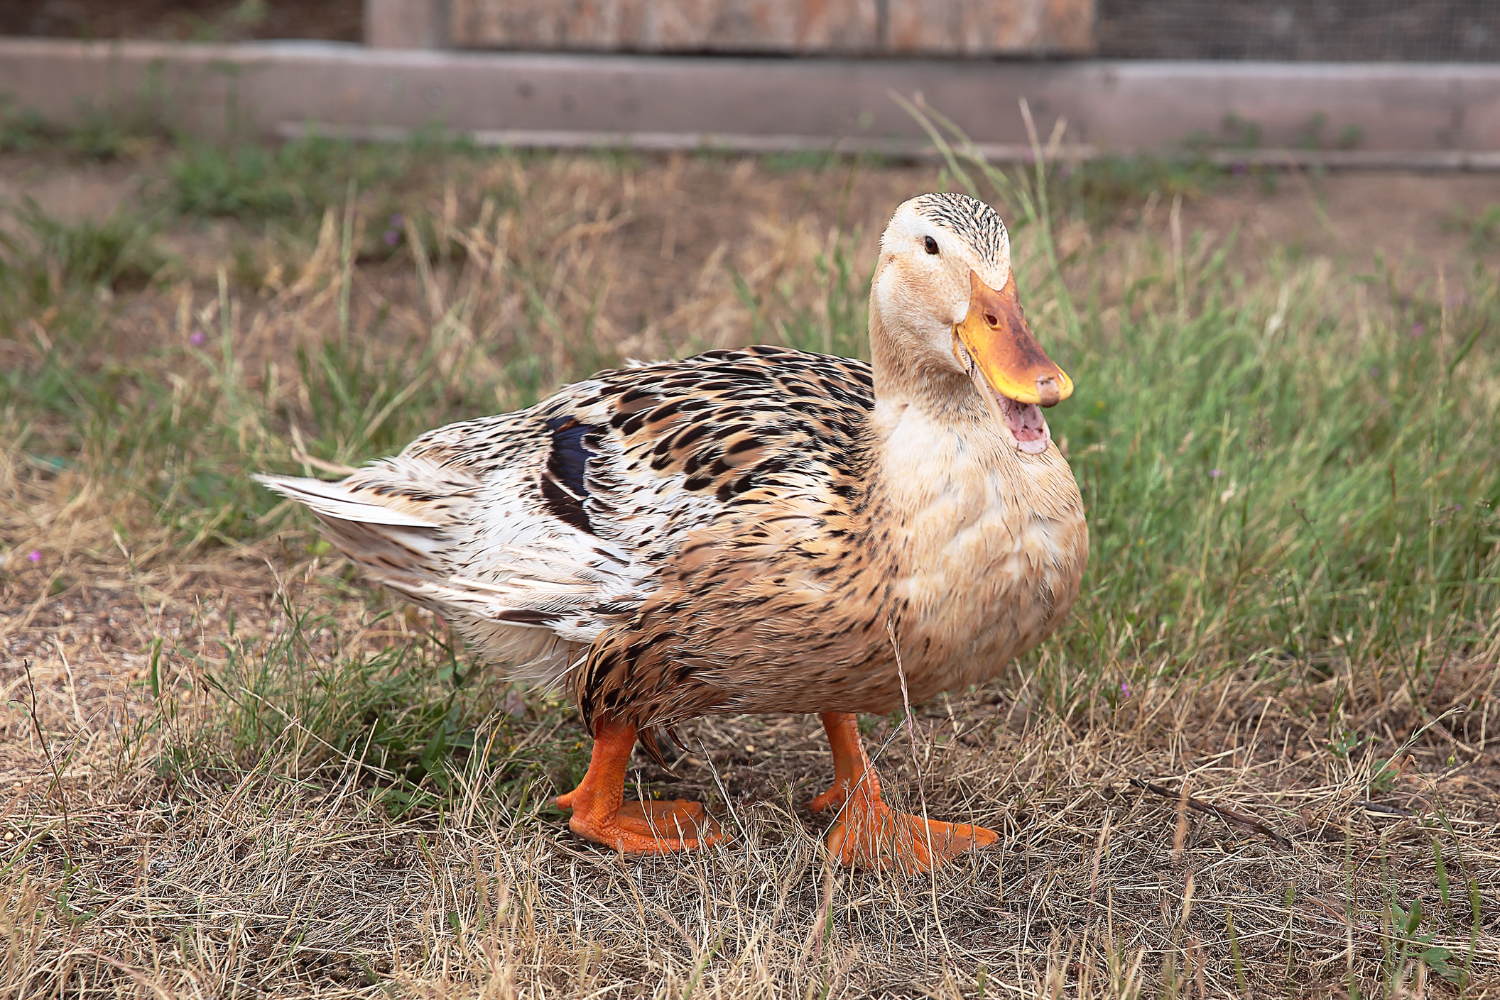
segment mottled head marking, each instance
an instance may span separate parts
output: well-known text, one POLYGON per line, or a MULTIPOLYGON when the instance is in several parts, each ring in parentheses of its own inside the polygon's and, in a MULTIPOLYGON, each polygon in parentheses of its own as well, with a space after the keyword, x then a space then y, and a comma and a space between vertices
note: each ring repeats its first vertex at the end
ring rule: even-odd
POLYGON ((950 231, 969 242, 984 260, 1008 259, 1009 253, 1007 231, 998 214, 987 204, 964 194, 952 193, 930 193, 914 199, 914 207, 918 215, 934 224, 950 231))

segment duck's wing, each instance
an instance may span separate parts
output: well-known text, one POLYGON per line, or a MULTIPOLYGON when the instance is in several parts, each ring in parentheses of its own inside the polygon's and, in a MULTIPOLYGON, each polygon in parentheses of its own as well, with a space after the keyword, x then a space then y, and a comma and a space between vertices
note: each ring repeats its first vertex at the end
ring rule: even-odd
POLYGON ((339 482, 262 475, 260 482, 312 508, 334 543, 376 580, 451 619, 470 643, 493 659, 509 661, 516 676, 533 681, 556 681, 603 629, 629 619, 658 589, 662 571, 696 530, 783 492, 804 491, 809 480, 829 488, 829 454, 849 451, 855 420, 872 406, 869 367, 860 362, 762 346, 606 372, 576 384, 527 410, 452 424, 421 436, 396 457, 371 463, 339 482))

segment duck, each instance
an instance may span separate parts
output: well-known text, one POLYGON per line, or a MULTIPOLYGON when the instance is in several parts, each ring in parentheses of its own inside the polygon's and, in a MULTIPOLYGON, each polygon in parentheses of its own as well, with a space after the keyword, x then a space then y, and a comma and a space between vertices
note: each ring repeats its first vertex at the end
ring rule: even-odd
POLYGON ((1055 631, 1076 601, 1088 555, 1088 530, 1080 491, 1042 412, 1072 395, 1073 382, 1039 345, 1020 305, 1006 226, 992 206, 965 194, 922 193, 898 206, 881 236, 867 310, 870 362, 762 345, 600 371, 523 410, 453 423, 423 434, 394 457, 372 461, 338 481, 261 474, 258 482, 312 509, 326 538, 376 582, 447 619, 476 657, 502 666, 512 680, 567 691, 592 737, 590 763, 579 785, 555 799, 576 835, 629 856, 711 848, 727 835, 701 803, 678 800, 626 801, 624 785, 635 745, 660 760, 657 739, 685 721, 711 714, 818 713, 832 750, 833 782, 808 808, 833 814, 825 844, 844 866, 924 871, 997 841, 995 830, 900 812, 887 804, 858 728, 859 713, 887 713, 987 681, 1055 631))

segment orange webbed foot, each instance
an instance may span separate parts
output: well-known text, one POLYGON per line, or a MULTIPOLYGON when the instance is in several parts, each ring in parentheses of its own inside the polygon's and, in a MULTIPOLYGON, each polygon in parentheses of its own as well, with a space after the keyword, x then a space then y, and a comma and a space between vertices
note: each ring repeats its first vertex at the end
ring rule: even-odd
POLYGON ((843 782, 836 782, 833 786, 807 803, 807 808, 814 813, 823 812, 829 809, 837 809, 845 804, 848 797, 848 788, 843 782))
POLYGON ((634 725, 604 721, 596 733, 590 768, 577 788, 557 798, 558 807, 573 809, 569 827, 581 837, 631 855, 662 854, 711 846, 725 836, 719 824, 708 816, 702 804, 679 799, 668 801, 623 801, 624 777, 636 736, 634 725))
POLYGON ((997 842, 999 834, 985 827, 930 820, 893 810, 881 800, 868 801, 862 794, 846 805, 844 814, 834 825, 828 837, 827 847, 846 866, 879 869, 898 867, 909 874, 941 866, 964 852, 987 847, 997 842))
POLYGON ((722 828, 707 813, 700 803, 678 799, 670 801, 630 801, 621 803, 612 817, 599 809, 575 809, 569 828, 581 837, 630 854, 663 854, 708 847, 723 839, 722 828))
POLYGON ((967 851, 987 847, 999 841, 997 832, 980 826, 942 822, 895 811, 882 800, 879 780, 860 742, 854 714, 826 713, 822 717, 832 747, 835 765, 835 782, 831 788, 808 803, 814 813, 833 808, 842 810, 827 839, 828 848, 846 866, 887 869, 897 866, 908 873, 930 870, 967 851))

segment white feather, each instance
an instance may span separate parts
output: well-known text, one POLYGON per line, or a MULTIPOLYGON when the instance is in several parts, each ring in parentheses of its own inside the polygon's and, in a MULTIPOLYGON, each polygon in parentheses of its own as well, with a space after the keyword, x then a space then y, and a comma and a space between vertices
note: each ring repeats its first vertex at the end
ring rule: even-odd
POLYGON ((362 523, 404 527, 432 528, 440 525, 383 504, 369 502, 345 486, 346 481, 330 482, 309 478, 276 476, 257 474, 251 477, 276 492, 304 504, 319 514, 335 519, 362 523))

